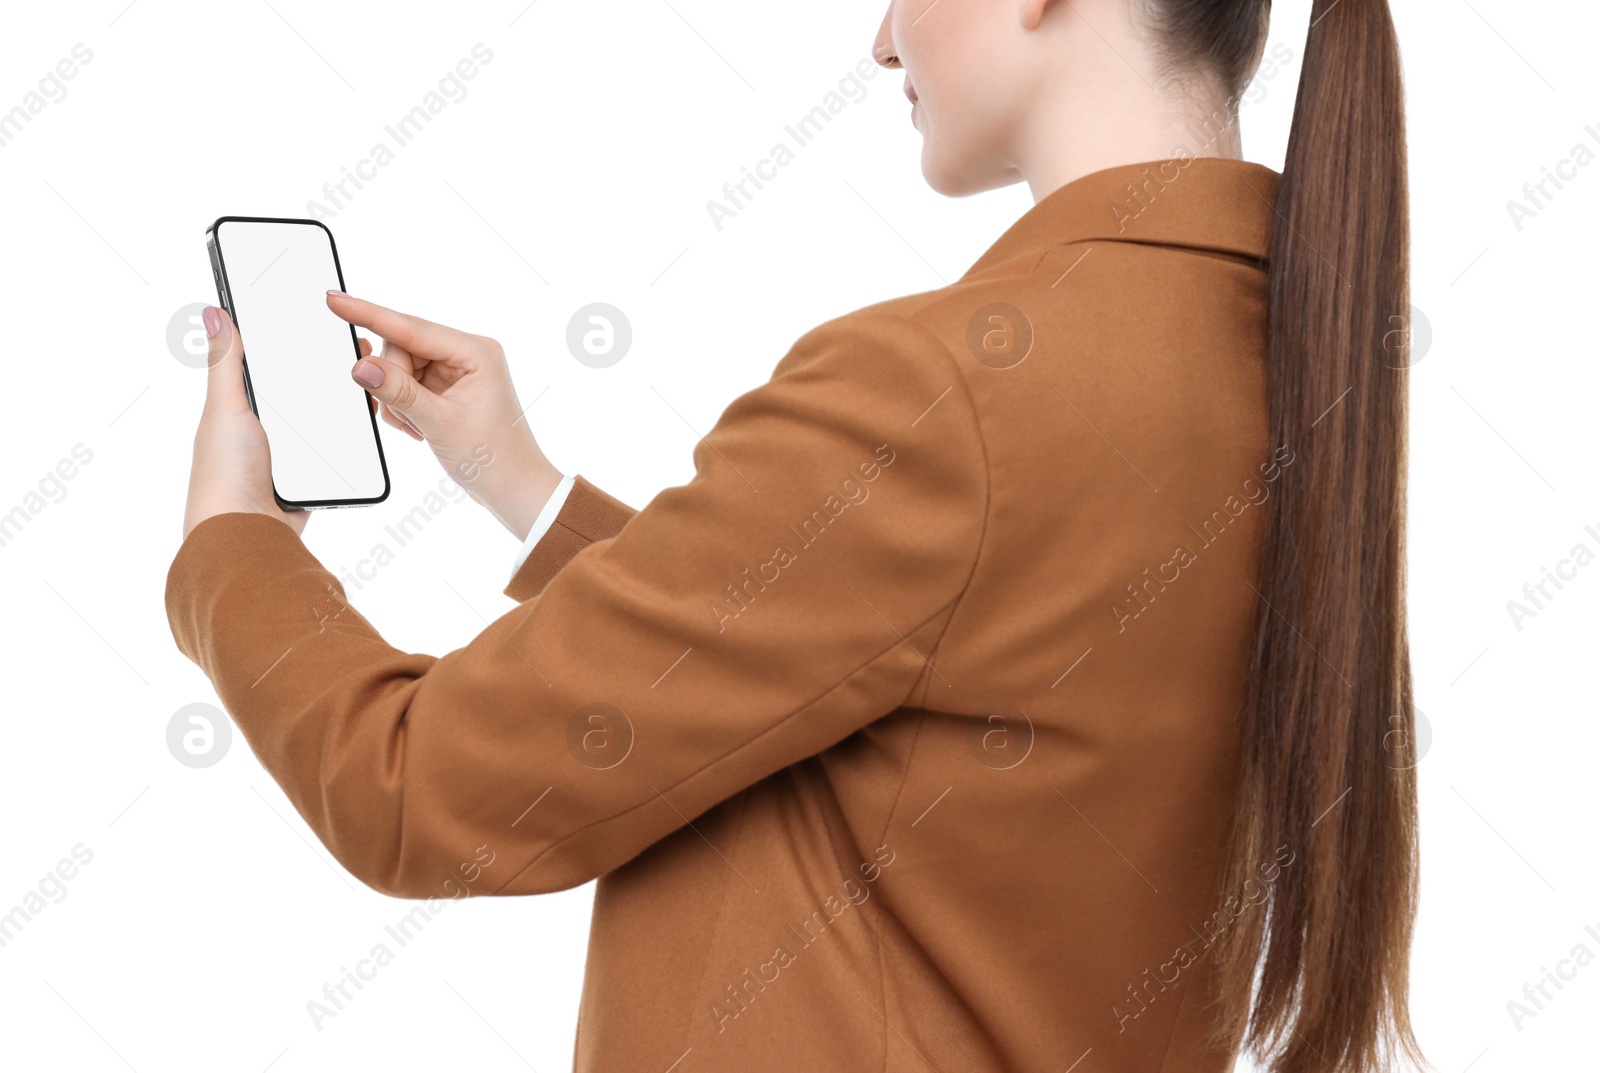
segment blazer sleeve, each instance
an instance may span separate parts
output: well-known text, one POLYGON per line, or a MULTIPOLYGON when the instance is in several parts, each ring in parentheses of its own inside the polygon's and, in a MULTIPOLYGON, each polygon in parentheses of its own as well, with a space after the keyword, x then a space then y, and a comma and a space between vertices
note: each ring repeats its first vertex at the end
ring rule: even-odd
POLYGON ((635 512, 586 491, 564 507, 563 536, 544 539, 507 590, 523 601, 465 646, 438 657, 395 650, 349 603, 342 587, 286 525, 266 515, 226 513, 197 524, 180 547, 167 576, 166 606, 176 645, 206 673, 252 750, 336 859, 371 888, 398 897, 536 893, 571 888, 616 868, 721 801, 784 767, 822 751, 939 682, 930 657, 973 571, 984 529, 989 484, 975 410, 950 350, 923 327, 869 310, 822 325, 798 339, 767 382, 735 399, 694 449, 695 475, 635 512))
POLYGON ((517 601, 525 601, 541 593, 552 577, 579 551, 593 543, 615 536, 636 511, 578 474, 574 476, 572 486, 552 523, 516 570, 503 592, 517 601))
POLYGON ((572 475, 563 474, 545 502, 541 506, 527 533, 518 549, 511 571, 513 577, 537 544, 547 534, 560 510, 569 497, 576 480, 572 475))

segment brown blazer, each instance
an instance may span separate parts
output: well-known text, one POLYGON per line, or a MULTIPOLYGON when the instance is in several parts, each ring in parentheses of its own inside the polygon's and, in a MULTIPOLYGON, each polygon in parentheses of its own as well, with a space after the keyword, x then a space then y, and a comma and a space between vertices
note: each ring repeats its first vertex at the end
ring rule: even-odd
POLYGON ((391 648, 289 528, 266 516, 228 513, 197 525, 171 564, 165 599, 176 642, 208 675, 254 752, 337 860, 372 888, 404 899, 545 893, 599 878, 575 1053, 578 1071, 1214 1073, 1232 1065, 1200 1042, 1212 942, 1256 895, 1219 887, 1236 760, 1234 715, 1244 694, 1263 504, 1293 452, 1266 441, 1264 266, 1276 172, 1247 162, 1202 159, 1113 168, 1069 183, 1034 205, 952 286, 855 310, 800 337, 765 384, 737 398, 695 450, 696 476, 635 511, 582 478, 506 591, 520 603, 464 647, 437 658, 391 648))

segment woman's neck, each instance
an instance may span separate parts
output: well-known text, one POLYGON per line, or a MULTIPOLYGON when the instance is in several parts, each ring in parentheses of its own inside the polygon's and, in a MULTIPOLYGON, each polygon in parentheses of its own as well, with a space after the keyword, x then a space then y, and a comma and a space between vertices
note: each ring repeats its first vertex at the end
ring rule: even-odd
POLYGON ((1017 171, 1028 184, 1035 202, 1070 182, 1094 172, 1121 165, 1155 160, 1215 157, 1242 159, 1237 112, 1221 100, 1208 107, 1195 109, 1185 114, 1128 114, 1131 110, 1076 120, 1071 139, 1040 140, 1017 159, 1017 171))

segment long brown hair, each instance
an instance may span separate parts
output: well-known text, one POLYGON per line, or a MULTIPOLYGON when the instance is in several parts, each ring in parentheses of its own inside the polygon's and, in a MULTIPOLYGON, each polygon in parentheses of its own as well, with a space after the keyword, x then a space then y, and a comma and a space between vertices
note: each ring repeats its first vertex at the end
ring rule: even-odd
MULTIPOLYGON (((1411 1027, 1407 1001, 1410 947, 1418 881, 1414 719, 1404 595, 1404 512, 1409 334, 1407 181, 1399 51, 1387 0, 1314 0, 1286 160, 1277 190, 1268 279, 1268 442, 1294 448, 1297 461, 1265 523, 1254 645, 1241 721, 1240 785, 1223 889, 1238 890, 1287 846, 1293 861, 1273 878, 1263 913, 1243 917, 1216 948, 1222 993, 1215 1021, 1219 1043, 1242 1047, 1273 1073, 1366 1073, 1405 1059, 1425 1065, 1411 1027)), ((1149 0, 1174 65, 1220 82, 1235 105, 1264 48, 1270 0, 1149 0)))

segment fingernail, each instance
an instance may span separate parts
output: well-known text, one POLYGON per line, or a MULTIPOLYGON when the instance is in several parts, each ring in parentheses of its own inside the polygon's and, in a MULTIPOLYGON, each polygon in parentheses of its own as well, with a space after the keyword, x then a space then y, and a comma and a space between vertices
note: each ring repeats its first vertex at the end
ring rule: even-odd
POLYGON ((221 329, 221 321, 217 308, 207 305, 202 312, 202 320, 208 337, 214 338, 221 329))
POLYGON ((406 432, 419 442, 425 441, 425 437, 408 421, 406 421, 406 432))
POLYGON ((331 296, 346 297, 350 297, 346 292, 336 289, 328 289, 326 293, 331 296))
POLYGON ((425 438, 418 428, 407 418, 402 418, 408 427, 417 439, 421 440, 425 438))
POLYGON ((362 360, 357 365, 353 372, 354 379, 369 389, 376 389, 381 387, 384 381, 384 374, 382 368, 373 362, 362 360))

